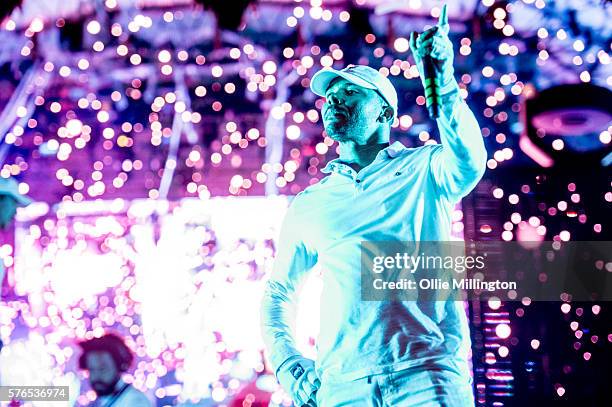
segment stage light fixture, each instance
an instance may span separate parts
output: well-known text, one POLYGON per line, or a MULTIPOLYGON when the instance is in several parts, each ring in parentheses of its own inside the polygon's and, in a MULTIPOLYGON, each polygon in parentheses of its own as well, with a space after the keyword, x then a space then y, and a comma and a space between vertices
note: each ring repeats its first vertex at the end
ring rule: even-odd
POLYGON ((556 86, 533 94, 524 101, 524 130, 519 141, 520 148, 531 158, 543 167, 551 167, 557 163, 569 163, 589 166, 595 163, 606 166, 609 160, 604 159, 611 154, 611 144, 601 137, 602 132, 610 131, 612 124, 612 93, 609 89, 590 84, 569 84, 556 86))

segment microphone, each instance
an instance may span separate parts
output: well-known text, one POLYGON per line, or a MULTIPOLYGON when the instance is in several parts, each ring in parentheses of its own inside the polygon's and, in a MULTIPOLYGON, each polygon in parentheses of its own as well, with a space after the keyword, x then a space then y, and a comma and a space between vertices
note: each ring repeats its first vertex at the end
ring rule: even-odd
POLYGON ((437 81, 436 68, 433 58, 429 55, 425 55, 422 60, 424 71, 423 73, 424 77, 426 105, 431 118, 435 119, 439 117, 440 106, 439 99, 439 85, 437 81))

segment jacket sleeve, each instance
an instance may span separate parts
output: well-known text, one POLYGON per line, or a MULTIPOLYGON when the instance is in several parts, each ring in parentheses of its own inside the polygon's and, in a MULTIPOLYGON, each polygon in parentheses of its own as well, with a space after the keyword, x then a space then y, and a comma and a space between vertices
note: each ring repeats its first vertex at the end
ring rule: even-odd
POLYGON ((433 178, 441 193, 448 197, 450 201, 457 201, 470 192, 482 177, 486 168, 487 154, 479 125, 473 113, 459 94, 459 88, 453 80, 454 86, 441 96, 440 117, 436 120, 440 132, 441 146, 436 146, 431 158, 430 165, 433 178))
POLYGON ((261 307, 261 323, 263 340, 267 349, 270 362, 275 373, 285 360, 300 354, 296 347, 294 338, 296 302, 299 287, 305 275, 317 263, 317 255, 315 251, 307 246, 303 240, 302 235, 307 225, 300 223, 296 210, 296 202, 300 194, 294 200, 288 210, 282 225, 278 241, 276 254, 271 275, 265 286, 261 307))

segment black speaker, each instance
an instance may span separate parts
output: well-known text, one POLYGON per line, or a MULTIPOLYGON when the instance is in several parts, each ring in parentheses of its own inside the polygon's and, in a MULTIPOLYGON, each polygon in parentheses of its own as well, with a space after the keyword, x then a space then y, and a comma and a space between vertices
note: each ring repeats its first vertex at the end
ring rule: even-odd
POLYGON ((219 28, 228 30, 235 31, 240 27, 244 12, 250 3, 254 2, 254 0, 236 0, 232 1, 218 0, 196 0, 196 2, 202 5, 206 9, 212 10, 216 17, 219 28))
POLYGON ((84 27, 85 23, 84 20, 75 20, 71 21, 69 20, 64 22, 64 25, 60 29, 60 43, 63 49, 74 52, 83 51, 83 45, 84 27))
POLYGON ((20 7, 23 1, 24 0, 5 0, 1 2, 0 3, 0 22, 1 24, 3 20, 11 15, 15 8, 20 7))

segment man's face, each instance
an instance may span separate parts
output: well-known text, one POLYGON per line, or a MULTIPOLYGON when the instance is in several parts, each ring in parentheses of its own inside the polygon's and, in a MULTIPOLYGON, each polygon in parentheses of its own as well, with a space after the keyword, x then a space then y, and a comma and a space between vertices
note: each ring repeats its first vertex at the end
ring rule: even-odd
POLYGON ((16 212, 17 204, 16 200, 10 196, 6 195, 0 195, 0 229, 6 228, 10 223, 14 217, 16 212))
POLYGON ((385 105, 384 100, 376 91, 359 86, 350 82, 343 78, 338 78, 332 81, 325 94, 326 100, 322 108, 322 116, 325 129, 330 138, 340 142, 352 140, 361 145, 366 144, 368 140, 382 123, 379 119, 385 105))
POLYGON ((91 386, 99 397, 113 393, 116 384, 120 378, 121 374, 114 361, 110 353, 106 351, 90 351, 86 357, 86 368, 89 372, 89 379, 91 386))

